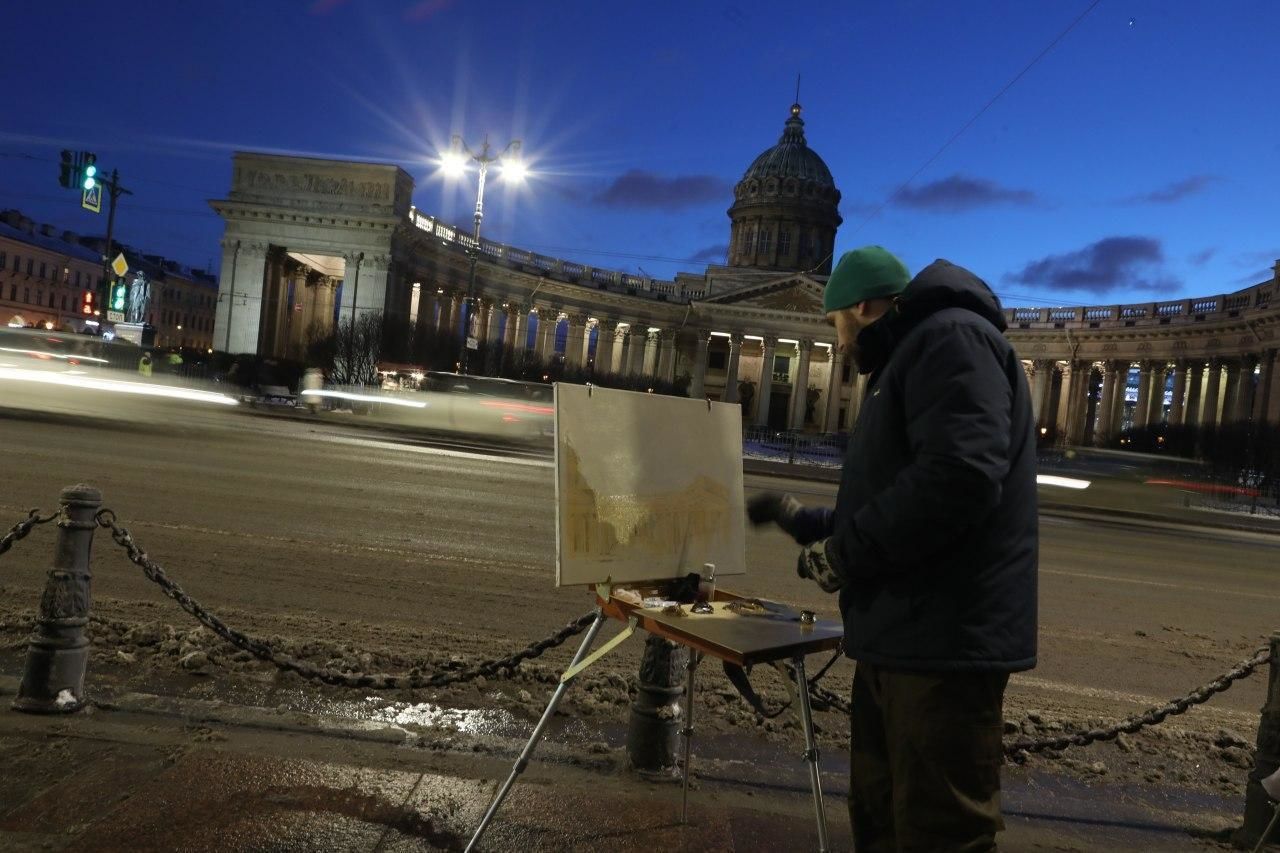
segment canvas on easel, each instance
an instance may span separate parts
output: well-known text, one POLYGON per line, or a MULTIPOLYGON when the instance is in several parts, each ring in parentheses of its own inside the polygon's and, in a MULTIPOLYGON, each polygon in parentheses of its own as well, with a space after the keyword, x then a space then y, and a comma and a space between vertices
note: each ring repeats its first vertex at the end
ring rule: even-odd
POLYGON ((611 584, 680 578, 714 563, 717 576, 745 572, 745 517, 740 406, 729 404, 579 385, 555 384, 555 454, 557 522, 557 586, 611 584))

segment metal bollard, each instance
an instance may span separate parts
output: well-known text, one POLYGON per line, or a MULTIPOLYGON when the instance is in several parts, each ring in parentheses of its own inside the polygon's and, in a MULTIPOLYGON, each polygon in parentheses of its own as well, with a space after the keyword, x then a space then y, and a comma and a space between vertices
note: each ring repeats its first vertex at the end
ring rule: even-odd
MULTIPOLYGON (((1280 767, 1280 632, 1272 634, 1269 641, 1271 657, 1268 669, 1268 684, 1266 701, 1261 711, 1254 768, 1249 774, 1246 788, 1243 825, 1233 836, 1232 841, 1237 847, 1250 848, 1256 846, 1275 812, 1275 807, 1261 785, 1261 781, 1280 767)), ((1280 841, 1280 833, 1272 831, 1268 840, 1272 842, 1280 841)))
POLYGON ((631 707, 626 743, 630 766, 644 777, 677 779, 676 762, 677 733, 681 720, 679 701, 684 689, 687 650, 677 644, 657 636, 651 635, 647 638, 639 672, 638 693, 631 707))
POLYGON ((90 553, 95 525, 94 516, 102 503, 101 492, 93 487, 81 484, 64 489, 61 494, 62 516, 59 521, 55 556, 40 603, 39 621, 30 640, 22 682, 12 707, 16 710, 33 713, 71 713, 84 705, 84 678, 89 651, 85 630, 89 620, 91 597, 90 553))

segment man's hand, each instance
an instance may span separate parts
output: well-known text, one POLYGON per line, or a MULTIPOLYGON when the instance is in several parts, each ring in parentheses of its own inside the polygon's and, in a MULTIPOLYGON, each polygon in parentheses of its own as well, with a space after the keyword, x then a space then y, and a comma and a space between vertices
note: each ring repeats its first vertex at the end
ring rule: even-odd
POLYGON ((777 492, 765 492, 750 499, 747 503, 747 515, 752 524, 757 527, 773 522, 800 544, 807 544, 822 535, 813 529, 815 520, 807 517, 814 514, 813 510, 806 511, 803 505, 791 495, 777 492))
POLYGON ((830 539, 824 539, 807 546, 801 551, 797 564, 797 573, 802 578, 813 580, 826 592, 838 592, 845 584, 845 573, 843 567, 829 554, 826 546, 830 539))

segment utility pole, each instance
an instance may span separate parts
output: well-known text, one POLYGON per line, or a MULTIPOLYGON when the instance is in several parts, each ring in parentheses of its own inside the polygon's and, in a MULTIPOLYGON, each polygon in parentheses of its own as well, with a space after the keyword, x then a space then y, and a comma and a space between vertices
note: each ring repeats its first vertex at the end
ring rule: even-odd
POLYGON ((109 302, 113 283, 111 265, 114 254, 113 249, 113 241, 114 223, 118 200, 121 195, 133 193, 120 185, 118 171, 113 168, 110 180, 102 182, 109 192, 109 207, 105 249, 102 257, 103 271, 102 284, 99 289, 99 303, 104 311, 103 318, 109 302))

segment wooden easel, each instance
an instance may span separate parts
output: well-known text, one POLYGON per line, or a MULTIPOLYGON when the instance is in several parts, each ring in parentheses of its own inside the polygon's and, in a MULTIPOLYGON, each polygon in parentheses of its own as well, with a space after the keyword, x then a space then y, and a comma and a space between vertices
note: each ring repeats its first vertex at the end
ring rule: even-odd
POLYGON ((611 584, 596 586, 597 611, 569 667, 564 672, 544 712, 506 780, 497 793, 465 849, 473 851, 530 758, 573 679, 628 638, 638 628, 687 647, 690 651, 685 691, 685 723, 680 732, 684 740, 682 823, 686 820, 693 721, 694 674, 703 656, 710 656, 742 666, 790 659, 796 669, 800 716, 807 745, 802 759, 808 764, 821 852, 830 850, 804 662, 806 655, 838 648, 843 634, 843 625, 830 619, 803 623, 799 613, 774 603, 761 615, 738 615, 726 610, 727 605, 744 597, 716 588, 711 602, 715 613, 703 615, 691 613, 688 605, 681 605, 681 615, 654 610, 614 597, 611 584), (607 618, 625 622, 625 628, 594 652, 589 650, 607 618))

